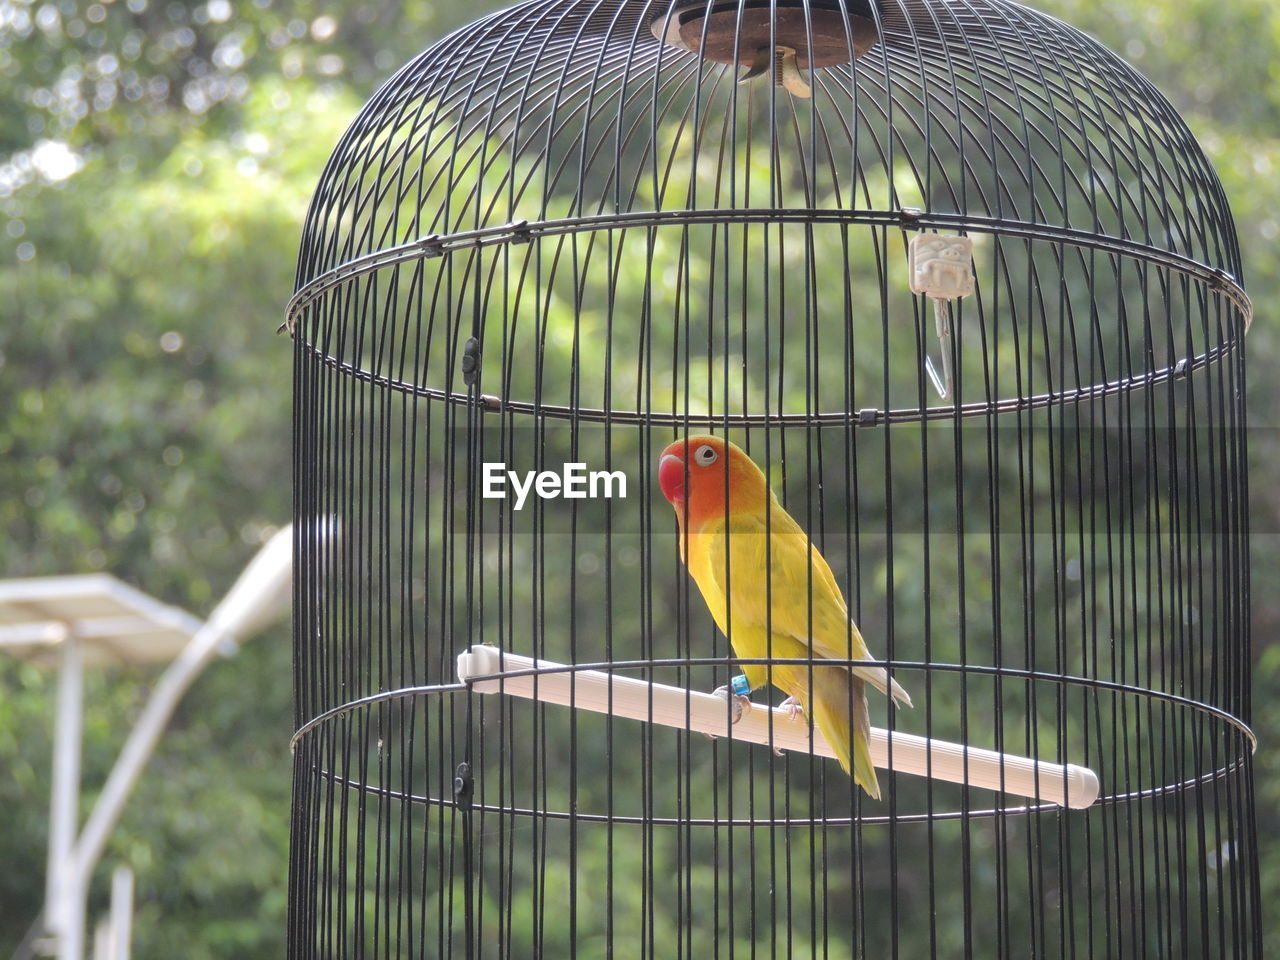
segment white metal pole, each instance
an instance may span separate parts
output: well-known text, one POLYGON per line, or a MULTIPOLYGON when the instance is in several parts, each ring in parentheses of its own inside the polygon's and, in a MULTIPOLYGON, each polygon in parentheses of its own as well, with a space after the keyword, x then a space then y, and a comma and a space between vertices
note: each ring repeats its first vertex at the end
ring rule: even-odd
MULTIPOLYGON (((471 685, 476 692, 505 694, 687 730, 764 744, 780 749, 832 757, 836 756, 820 732, 801 717, 792 717, 787 709, 756 705, 730 726, 725 702, 718 696, 599 671, 567 671, 562 664, 502 652, 496 647, 477 644, 457 657, 457 674, 463 682, 486 676, 471 685), (495 676, 535 669, 560 670, 556 672, 518 676, 495 676)), ((874 727, 869 738, 873 763, 878 767, 1045 801, 1077 809, 1090 806, 1099 796, 1099 781, 1093 770, 1073 764, 1060 764, 874 727)))
POLYGON ((105 917, 99 920, 94 930, 92 960, 112 960, 112 935, 111 922, 109 918, 105 917))
POLYGON ((51 793, 50 831, 46 885, 46 924, 56 940, 58 956, 64 960, 80 960, 82 949, 82 934, 77 938, 71 918, 76 897, 74 887, 76 873, 72 857, 78 822, 83 693, 83 648, 69 629, 61 640, 61 661, 58 678, 51 793))
POLYGON ((137 781, 182 697, 209 662, 215 658, 225 634, 212 619, 198 631, 161 676, 130 733, 79 838, 74 852, 76 872, 87 881, 96 865, 137 781))
POLYGON ((183 695, 217 654, 234 649, 235 638, 242 638, 263 627, 287 606, 292 573, 292 526, 286 526, 261 549, 205 623, 163 673, 127 739, 75 846, 75 861, 78 878, 86 885, 128 798, 183 695))
POLYGON ((134 889, 134 876, 132 870, 126 866, 120 866, 113 871, 111 893, 111 937, 110 960, 130 960, 131 944, 131 933, 134 889))
MULTIPOLYGON (((77 799, 74 792, 68 805, 71 814, 65 836, 57 833, 60 813, 66 801, 60 802, 59 750, 55 748, 55 779, 49 877, 45 910, 46 928, 55 936, 60 960, 83 960, 87 889, 95 867, 137 781, 182 696, 217 653, 233 653, 236 642, 261 629, 289 605, 292 570, 293 526, 284 527, 259 551, 209 618, 165 671, 131 732, 77 841, 75 832, 77 799), (62 856, 55 856, 55 837, 66 848, 62 856)), ((82 664, 77 659, 75 674, 75 767, 74 788, 78 788, 80 700, 82 664)), ((320 537, 335 537, 339 531, 336 519, 317 519, 313 534, 320 537)), ((63 714, 68 698, 60 695, 59 730, 64 729, 63 714)), ((64 665, 60 691, 70 680, 64 665)))

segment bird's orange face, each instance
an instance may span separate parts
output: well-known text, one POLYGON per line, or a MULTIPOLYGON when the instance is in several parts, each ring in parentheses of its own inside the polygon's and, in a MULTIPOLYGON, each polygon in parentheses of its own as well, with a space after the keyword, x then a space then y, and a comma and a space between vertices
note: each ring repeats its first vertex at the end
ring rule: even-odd
POLYGON ((658 467, 658 483, 665 497, 674 507, 682 525, 687 520, 695 531, 707 520, 724 517, 729 510, 762 507, 767 496, 767 483, 763 474, 745 453, 732 443, 712 436, 692 436, 672 443, 661 452, 658 467))

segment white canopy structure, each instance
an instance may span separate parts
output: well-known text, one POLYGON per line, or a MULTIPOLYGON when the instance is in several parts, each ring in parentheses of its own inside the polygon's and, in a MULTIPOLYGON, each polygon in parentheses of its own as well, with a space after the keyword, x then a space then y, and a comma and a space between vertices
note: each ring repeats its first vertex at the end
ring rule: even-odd
POLYGON ((168 606, 106 573, 7 580, 0 583, 0 651, 44 667, 60 667, 67 640, 75 640, 84 666, 139 665, 171 661, 202 625, 198 619, 181 610, 168 606))

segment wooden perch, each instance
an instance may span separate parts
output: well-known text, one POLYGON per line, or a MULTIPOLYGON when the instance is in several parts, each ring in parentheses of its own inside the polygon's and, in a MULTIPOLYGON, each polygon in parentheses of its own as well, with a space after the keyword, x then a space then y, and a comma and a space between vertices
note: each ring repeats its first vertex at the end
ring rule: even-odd
MULTIPOLYGON (((725 700, 718 696, 594 670, 569 670, 566 665, 503 652, 493 646, 477 645, 457 656, 457 677, 478 693, 498 693, 696 732, 766 745, 778 749, 835 758, 834 752, 817 729, 812 730, 804 716, 791 717, 787 709, 756 704, 730 726, 725 700), (511 676, 532 669, 552 672, 511 676)), ((916 735, 872 727, 871 752, 875 767, 1006 793, 1077 809, 1087 808, 1099 798, 1099 781, 1093 770, 1073 764, 1064 765, 916 735)))

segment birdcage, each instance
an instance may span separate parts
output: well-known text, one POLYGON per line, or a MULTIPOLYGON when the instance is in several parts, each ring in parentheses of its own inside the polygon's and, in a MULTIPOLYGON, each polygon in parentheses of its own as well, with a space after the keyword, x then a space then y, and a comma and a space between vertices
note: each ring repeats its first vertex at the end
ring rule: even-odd
POLYGON ((1251 775, 1244 337, 1251 319, 1231 216, 1214 171, 1169 102, 1123 61, 1059 20, 1006 0, 531 0, 446 36, 393 76, 358 114, 325 168, 307 219, 287 325, 295 345, 296 713, 289 951, 294 958, 1128 957, 1261 956, 1251 775), (906 695, 896 707, 875 688, 893 680, 906 695))

